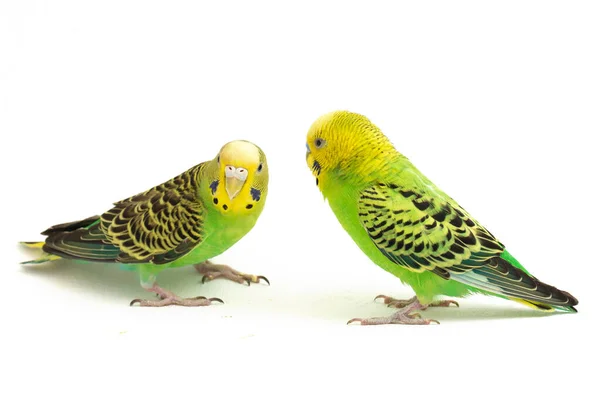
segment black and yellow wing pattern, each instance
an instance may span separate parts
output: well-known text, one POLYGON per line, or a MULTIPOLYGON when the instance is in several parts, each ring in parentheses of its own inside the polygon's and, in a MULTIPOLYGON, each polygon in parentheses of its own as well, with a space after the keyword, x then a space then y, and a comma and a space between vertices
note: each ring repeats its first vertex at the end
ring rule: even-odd
POLYGON ((417 273, 429 271, 445 279, 451 279, 488 292, 529 301, 538 308, 545 308, 539 304, 548 304, 561 307, 570 307, 577 304, 577 300, 567 293, 541 282, 523 270, 512 265, 503 245, 486 229, 474 220, 457 203, 434 190, 427 190, 426 186, 405 188, 393 183, 381 182, 363 190, 359 195, 358 204, 359 219, 376 248, 391 261, 417 273))
POLYGON ((206 212, 199 198, 199 183, 204 164, 199 164, 175 178, 144 192, 115 203, 114 207, 100 216, 96 216, 80 221, 53 226, 41 233, 48 236, 42 248, 47 253, 64 258, 131 264, 142 263, 165 264, 173 261, 188 253, 202 241, 204 234, 203 226, 206 212))

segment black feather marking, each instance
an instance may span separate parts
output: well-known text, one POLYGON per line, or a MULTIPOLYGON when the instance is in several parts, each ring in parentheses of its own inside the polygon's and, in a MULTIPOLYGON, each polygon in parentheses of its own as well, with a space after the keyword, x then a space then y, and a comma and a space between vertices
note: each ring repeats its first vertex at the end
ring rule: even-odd
POLYGON ((479 240, 482 246, 490 249, 495 250, 501 251, 504 249, 495 242, 484 238, 481 238, 480 236, 479 240))
POLYGON ((376 228, 380 228, 383 227, 386 223, 385 219, 384 221, 381 222, 377 224, 374 224, 375 229, 376 228))
POLYGON ((153 203, 152 208, 153 213, 157 214, 164 210, 167 207, 166 204, 157 201, 153 203))
POLYGON ((395 227, 395 225, 391 224, 390 223, 387 227, 382 230, 383 234, 384 233, 388 232, 394 229, 395 227))
POLYGON ((469 231, 469 235, 465 237, 463 237, 459 236, 458 239, 465 244, 469 246, 471 246, 476 245, 477 241, 476 237, 474 236, 472 232, 469 231))
POLYGON ((450 224, 451 224, 456 227, 460 227, 461 226, 463 221, 462 220, 459 216, 455 216, 450 220, 450 224))
POLYGON ((88 226, 100 219, 100 216, 92 216, 94 217, 87 218, 82 220, 71 222, 55 225, 45 230, 40 234, 48 236, 52 233, 72 231, 80 228, 88 226))
POLYGON ((315 160, 313 163, 312 169, 318 174, 316 175, 320 175, 321 171, 321 166, 319 162, 315 160))
POLYGON ((437 227, 437 221, 434 220, 431 224, 427 224, 425 225, 425 229, 430 230, 436 227, 437 227))
POLYGON ((417 201, 413 201, 413 203, 417 209, 421 210, 422 211, 426 210, 430 205, 431 203, 428 201, 423 201, 419 202, 417 201))
POLYGON ((443 222, 447 216, 448 214, 447 210, 443 209, 441 210, 432 216, 437 222, 443 222))
POLYGON ((442 268, 436 267, 431 271, 446 280, 450 279, 450 273, 442 268))
POLYGON ((370 235, 373 240, 377 240, 381 238, 383 236, 383 232, 381 231, 380 231, 375 235, 370 235))
POLYGON ((451 245, 450 250, 451 251, 455 253, 460 253, 462 254, 464 250, 464 248, 459 245, 455 243, 451 245))
POLYGON ((369 196, 363 194, 359 197, 361 197, 361 199, 367 199, 377 201, 383 201, 387 200, 385 198, 381 198, 377 197, 369 196))

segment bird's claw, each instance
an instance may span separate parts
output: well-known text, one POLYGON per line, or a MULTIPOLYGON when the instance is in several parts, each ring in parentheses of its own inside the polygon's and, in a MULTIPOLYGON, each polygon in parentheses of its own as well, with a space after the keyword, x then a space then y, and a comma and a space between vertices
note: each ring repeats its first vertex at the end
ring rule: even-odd
POLYGON ((137 298, 135 299, 134 299, 130 302, 130 306, 132 306, 137 303, 141 304, 142 300, 137 298))
POLYGON ((456 307, 460 307, 458 302, 454 300, 442 300, 438 301, 435 301, 429 304, 428 306, 433 307, 450 307, 450 305, 455 305, 456 307))
POLYGON ((207 300, 211 302, 220 302, 221 304, 225 304, 225 303, 222 299, 214 297, 212 298, 208 298, 204 296, 199 296, 191 298, 191 300, 207 300))
POLYGON ((201 280, 201 283, 204 284, 215 279, 220 278, 227 279, 235 282, 248 284, 246 285, 251 286, 251 283, 259 283, 263 281, 270 286, 270 282, 265 276, 257 275, 259 276, 240 273, 236 271, 232 270, 233 271, 225 271, 223 272, 215 271, 212 273, 208 273, 204 274, 201 280))
POLYGON ((383 299, 383 304, 385 304, 389 307, 398 308, 403 308, 413 303, 417 300, 416 296, 410 299, 406 300, 399 300, 389 296, 383 295, 379 295, 374 298, 374 301, 377 301, 379 299, 383 299))
POLYGON ((377 296, 372 300, 376 302, 378 299, 383 299, 383 303, 386 304, 388 303, 386 301, 391 298, 388 296, 382 294, 377 296))
POLYGON ((349 325, 355 322, 360 322, 362 326, 363 322, 363 319, 359 318, 354 318, 350 319, 347 323, 347 325, 349 325))
POLYGON ((267 284, 268 285, 270 286, 270 281, 264 276, 261 275, 257 276, 257 282, 255 283, 259 283, 262 280, 264 280, 267 284))

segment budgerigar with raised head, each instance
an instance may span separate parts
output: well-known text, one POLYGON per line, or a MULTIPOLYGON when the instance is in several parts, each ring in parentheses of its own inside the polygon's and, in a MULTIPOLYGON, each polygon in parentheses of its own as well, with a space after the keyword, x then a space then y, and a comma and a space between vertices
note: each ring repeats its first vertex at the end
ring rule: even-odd
POLYGON ((364 325, 381 324, 429 324, 436 321, 420 317, 418 312, 430 306, 459 305, 454 300, 440 300, 438 296, 462 297, 475 293, 494 295, 515 301, 540 310, 574 312, 578 301, 570 294, 540 281, 528 272, 493 235, 456 202, 425 177, 407 158, 398 152, 383 133, 366 116, 344 111, 339 111, 324 115, 315 121, 308 131, 306 161, 316 179, 317 185, 341 224, 363 252, 376 264, 412 287, 417 295, 410 300, 397 300, 391 297, 380 295, 386 304, 400 309, 389 317, 350 320, 364 325))
POLYGON ((200 297, 192 298, 182 298, 156 284, 156 276, 160 271, 170 268, 192 265, 204 276, 202 281, 223 278, 242 283, 257 283, 261 280, 269 283, 265 277, 241 273, 225 265, 213 264, 208 260, 227 250, 252 229, 263 209, 266 200, 269 174, 265 155, 259 147, 247 141, 235 141, 225 144, 214 159, 195 166, 175 178, 144 192, 115 203, 114 207, 100 216, 95 216, 82 220, 54 226, 41 233, 47 236, 45 242, 23 242, 26 246, 41 249, 45 254, 40 258, 23 264, 35 264, 62 259, 69 259, 108 263, 118 263, 137 270, 143 288, 158 295, 160 300, 134 300, 130 303, 155 307, 171 305, 194 306, 206 306, 221 299, 200 297))

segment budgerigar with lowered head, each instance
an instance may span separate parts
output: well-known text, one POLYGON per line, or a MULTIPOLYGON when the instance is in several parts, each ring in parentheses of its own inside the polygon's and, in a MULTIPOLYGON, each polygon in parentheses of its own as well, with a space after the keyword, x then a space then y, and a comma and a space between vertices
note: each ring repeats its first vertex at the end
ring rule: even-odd
POLYGON ((219 278, 229 279, 240 283, 258 283, 261 279, 269 283, 265 277, 241 273, 225 265, 213 264, 208 260, 227 250, 251 230, 262 211, 266 200, 269 174, 265 155, 259 147, 247 141, 235 141, 225 144, 214 159, 195 166, 175 178, 144 192, 115 203, 113 207, 102 215, 54 226, 41 233, 47 236, 45 242, 23 242, 26 246, 40 249, 46 254, 38 259, 23 264, 37 264, 62 258, 107 263, 118 263, 137 270, 143 288, 158 295, 160 300, 134 300, 130 303, 155 307, 171 305, 194 306, 206 306, 221 299, 208 299, 204 297, 182 298, 156 284, 156 276, 161 270, 195 264, 197 270, 204 275, 203 281, 219 278))
POLYGON ((454 300, 439 300, 438 296, 462 297, 474 293, 484 293, 516 301, 539 310, 575 312, 578 301, 570 294, 540 281, 528 272, 489 231, 468 214, 460 205, 431 182, 405 157, 399 153, 379 129, 364 116, 346 111, 328 113, 316 120, 308 131, 306 160, 316 179, 316 183, 343 227, 367 256, 375 263, 413 288, 417 296, 408 300, 397 300, 387 296, 378 296, 387 304, 401 309, 389 317, 360 319, 356 318, 349 321, 364 324, 428 324, 438 321, 422 318, 417 312, 431 306, 459 305, 454 300))

